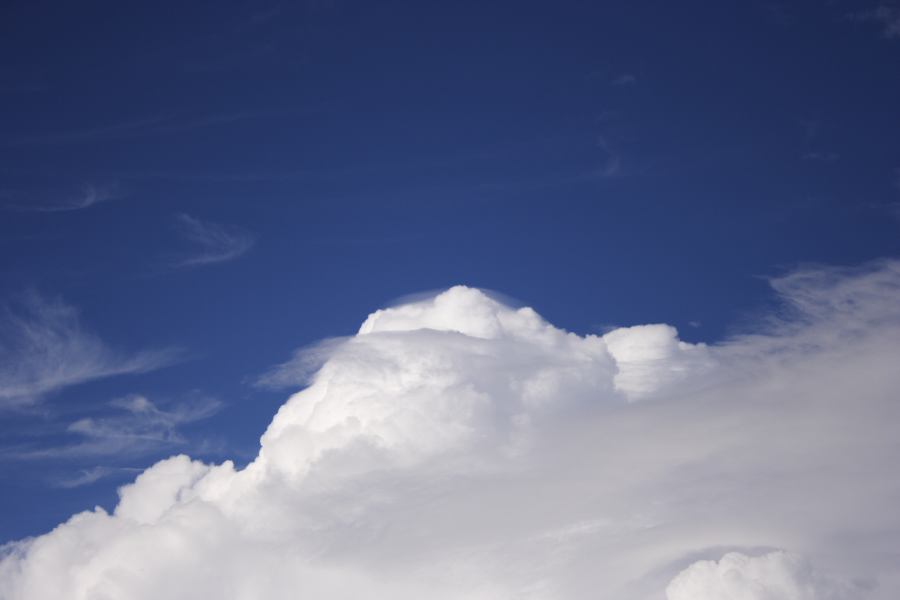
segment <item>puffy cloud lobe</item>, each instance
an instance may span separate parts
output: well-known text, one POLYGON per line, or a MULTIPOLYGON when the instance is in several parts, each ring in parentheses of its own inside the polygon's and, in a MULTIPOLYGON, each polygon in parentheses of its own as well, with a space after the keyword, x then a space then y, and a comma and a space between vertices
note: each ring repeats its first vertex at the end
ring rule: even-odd
POLYGON ((678 340, 676 328, 663 324, 657 324, 615 329, 602 337, 617 366, 617 372, 614 378, 614 386, 632 399, 652 394, 658 390, 673 385, 686 376, 712 366, 711 360, 704 344, 694 345, 678 340))
POLYGON ((818 573, 798 556, 783 552, 774 552, 756 557, 734 552, 725 555, 718 561, 698 561, 682 572, 669 584, 666 591, 668 600, 851 600, 860 596, 861 591, 846 583, 827 579, 818 573))
POLYGON ((259 456, 242 470, 229 463, 206 465, 181 455, 158 463, 121 490, 119 505, 111 515, 100 509, 80 514, 44 536, 6 546, 0 565, 0 596, 3 600, 191 598, 434 598, 563 600, 598 597, 637 600, 668 598, 767 600, 844 599, 841 580, 862 577, 879 585, 853 588, 854 598, 893 599, 900 590, 900 574, 893 558, 900 526, 895 507, 900 481, 892 465, 900 447, 893 425, 900 416, 896 395, 900 310, 882 298, 900 283, 897 264, 887 263, 856 273, 810 272, 774 282, 797 313, 788 321, 770 321, 766 331, 707 347, 683 343, 668 325, 647 325, 582 337, 553 327, 528 308, 512 309, 474 289, 456 287, 430 298, 372 313, 353 338, 329 344, 310 385, 285 402, 262 437, 259 456), (748 548, 786 548, 795 554, 750 552, 748 548), (821 571, 812 571, 798 555, 807 556, 821 571))
POLYGON ((580 337, 551 327, 529 308, 510 310, 476 290, 457 286, 430 300, 374 313, 363 324, 358 335, 334 350, 310 387, 289 400, 279 411, 263 437, 259 464, 298 476, 328 450, 364 445, 369 453, 379 453, 379 460, 409 465, 439 453, 465 449, 485 438, 491 446, 512 444, 535 417, 566 404, 616 398, 611 381, 616 367, 600 337, 580 337))

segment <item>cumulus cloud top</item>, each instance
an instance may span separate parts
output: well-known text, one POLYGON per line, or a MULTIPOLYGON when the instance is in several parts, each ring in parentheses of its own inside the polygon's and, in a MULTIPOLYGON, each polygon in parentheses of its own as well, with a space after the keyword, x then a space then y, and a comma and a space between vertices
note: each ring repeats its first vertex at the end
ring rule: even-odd
POLYGON ((900 572, 894 559, 900 536, 900 480, 891 462, 900 454, 896 433, 900 317, 883 295, 896 292, 900 271, 893 262, 854 272, 810 271, 774 282, 793 314, 768 322, 764 331, 711 346, 687 344, 668 325, 642 325, 584 337, 553 327, 530 308, 511 308, 475 289, 463 287, 370 314, 355 336, 319 348, 321 365, 306 387, 287 400, 262 436, 259 456, 242 470, 229 462, 210 466, 181 455, 158 463, 122 489, 116 510, 84 512, 44 536, 5 546, 0 564, 0 596, 3 600, 191 598, 431 598, 576 600, 580 598, 794 600, 894 599, 900 591, 900 572))
POLYGON ((529 332, 552 329, 531 308, 525 307, 518 310, 510 309, 480 290, 462 286, 457 286, 428 299, 376 311, 369 316, 359 329, 359 335, 393 331, 413 331, 423 329, 457 332, 471 337, 493 339, 529 332))
POLYGON ((667 600, 851 600, 858 597, 862 591, 845 582, 831 580, 818 573, 799 557, 782 551, 778 551, 758 556, 750 556, 736 552, 726 554, 718 561, 698 561, 679 574, 667 587, 667 600))

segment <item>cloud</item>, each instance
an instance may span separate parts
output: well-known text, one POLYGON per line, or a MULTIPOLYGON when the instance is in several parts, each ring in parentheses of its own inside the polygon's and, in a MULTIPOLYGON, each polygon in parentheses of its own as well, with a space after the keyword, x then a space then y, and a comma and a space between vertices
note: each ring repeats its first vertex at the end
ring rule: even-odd
POLYGON ((22 146, 52 146, 89 143, 147 137, 171 135, 255 119, 259 119, 281 115, 283 111, 244 111, 240 112, 200 115, 192 117, 166 116, 152 116, 105 125, 76 129, 43 132, 15 137, 9 137, 4 145, 15 147, 22 146))
POLYGON ((718 561, 698 561, 682 572, 667 586, 666 595, 668 600, 856 600, 865 590, 845 582, 832 580, 818 573, 803 558, 783 552, 777 551, 759 556, 750 556, 735 552, 726 554, 718 561))
POLYGON ((622 161, 619 154, 605 136, 599 136, 597 140, 597 146, 601 151, 603 160, 601 165, 591 172, 591 176, 603 179, 616 177, 622 175, 622 161))
POLYGON ((826 152, 811 151, 802 153, 801 158, 806 161, 823 162, 829 163, 837 161, 840 157, 839 153, 831 152, 826 152))
POLYGON ((885 38, 893 38, 900 37, 900 7, 893 4, 883 3, 870 10, 858 12, 851 15, 851 19, 858 21, 869 22, 878 22, 882 27, 882 32, 885 38))
POLYGON ((85 184, 77 194, 53 194, 57 197, 46 198, 47 194, 41 196, 31 195, 23 200, 20 193, 4 192, 2 196, 13 200, 4 205, 5 209, 21 212, 63 212, 87 209, 97 204, 120 198, 122 194, 117 184, 107 184, 103 185, 85 184))
POLYGON ((611 81, 611 85, 616 86, 623 86, 632 85, 637 83, 637 77, 632 74, 625 73, 615 78, 611 81))
POLYGON ((116 375, 148 372, 170 364, 178 358, 178 352, 172 349, 140 352, 128 355, 112 350, 98 337, 83 327, 76 310, 58 299, 50 299, 32 291, 23 294, 14 301, 0 308, 0 408, 7 408, 34 403, 45 395, 76 384, 116 375))
POLYGON ((271 368, 253 381, 255 385, 262 388, 279 389, 302 387, 308 385, 317 371, 325 364, 334 350, 345 342, 346 338, 333 338, 295 351, 290 359, 271 368))
POLYGON ((140 469, 119 467, 110 467, 101 465, 79 470, 74 475, 70 475, 63 477, 51 482, 54 487, 65 489, 71 489, 90 485, 108 477, 129 473, 140 472, 140 469))
POLYGON ((133 394, 112 401, 110 405, 117 413, 96 417, 85 417, 71 423, 67 428, 67 433, 83 438, 79 442, 67 445, 12 453, 14 458, 29 459, 63 458, 68 459, 104 456, 134 456, 185 445, 187 441, 178 430, 180 426, 209 418, 221 409, 222 403, 212 398, 198 396, 174 405, 170 410, 163 410, 143 395, 133 394))
POLYGON ((235 259, 246 253, 255 244, 255 236, 241 228, 202 221, 186 214, 179 214, 177 218, 178 229, 183 238, 194 248, 192 254, 176 261, 175 267, 194 267, 223 262, 235 259))
POLYGON ((19 82, 10 82, 0 83, 0 93, 7 94, 27 94, 45 91, 51 87, 48 84, 40 81, 23 81, 19 82))
POLYGON ((899 221, 900 221, 900 201, 876 206, 879 210, 886 211, 888 215, 899 221))
POLYGON ((114 512, 96 509, 76 515, 48 534, 5 546, 0 561, 0 597, 5 600, 191 598, 447 599, 620 600, 706 600, 894 600, 899 594, 900 492, 898 418, 900 324, 900 261, 884 261, 857 268, 804 268, 771 281, 782 307, 750 331, 710 346, 682 342, 668 324, 645 325, 582 336, 554 327, 529 307, 513 308, 465 286, 372 313, 354 336, 315 348, 317 368, 306 387, 286 400, 262 435, 259 455, 242 470, 230 463, 206 464, 181 455, 159 462, 122 489, 114 512))

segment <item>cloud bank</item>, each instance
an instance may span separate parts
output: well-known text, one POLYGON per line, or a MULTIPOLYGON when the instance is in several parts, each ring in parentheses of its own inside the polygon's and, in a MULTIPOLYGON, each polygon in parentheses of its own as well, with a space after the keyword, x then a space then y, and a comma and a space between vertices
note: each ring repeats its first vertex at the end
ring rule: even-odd
POLYGON ((210 466, 181 455, 159 462, 120 490, 120 502, 111 514, 99 508, 76 515, 46 535, 4 546, 0 563, 0 598, 7 600, 116 600, 221 598, 228 599, 392 599, 840 600, 895 600, 900 594, 899 436, 900 372, 895 366, 900 344, 900 262, 884 262, 857 270, 809 269, 772 281, 785 304, 753 334, 709 346, 684 343, 668 325, 642 325, 584 337, 554 327, 529 308, 510 308, 475 289, 456 287, 425 300, 377 311, 366 319, 356 336, 320 347, 310 385, 287 400, 262 436, 258 458, 240 471, 230 462, 210 466))

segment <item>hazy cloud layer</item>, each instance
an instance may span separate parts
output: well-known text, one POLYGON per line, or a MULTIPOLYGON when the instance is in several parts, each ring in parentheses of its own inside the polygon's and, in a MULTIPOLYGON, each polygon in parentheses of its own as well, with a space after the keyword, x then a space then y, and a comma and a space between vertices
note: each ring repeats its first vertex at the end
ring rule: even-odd
POLYGON ((59 300, 46 298, 33 291, 20 296, 14 301, 0 307, 0 409, 34 402, 44 395, 75 384, 119 374, 147 372, 169 364, 177 358, 177 351, 165 350, 124 354, 113 350, 97 336, 84 328, 75 309, 59 300))
MULTIPOLYGON (((47 535, 5 546, 0 564, 0 597, 5 600, 245 599, 407 599, 826 600, 895 600, 900 594, 900 548, 898 403, 900 334, 900 262, 885 262, 862 269, 806 269, 772 282, 785 304, 755 332, 710 347, 683 343, 669 325, 647 325, 582 337, 553 327, 530 308, 512 309, 476 290, 457 286, 435 297, 375 312, 366 319, 356 336, 317 349, 320 366, 308 385, 283 405, 262 437, 260 455, 242 471, 231 464, 207 465, 181 455, 158 463, 123 489, 113 514, 97 509, 77 515, 47 535)), ((288 382, 291 361, 272 372, 288 382)))
POLYGON ((186 214, 179 214, 177 218, 177 225, 179 233, 192 248, 191 253, 175 261, 175 267, 195 267, 228 261, 239 257, 249 251, 255 242, 255 237, 247 231, 240 228, 202 221, 186 214))

